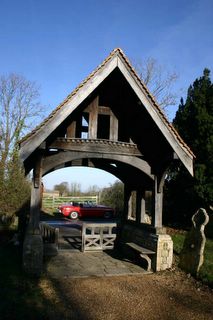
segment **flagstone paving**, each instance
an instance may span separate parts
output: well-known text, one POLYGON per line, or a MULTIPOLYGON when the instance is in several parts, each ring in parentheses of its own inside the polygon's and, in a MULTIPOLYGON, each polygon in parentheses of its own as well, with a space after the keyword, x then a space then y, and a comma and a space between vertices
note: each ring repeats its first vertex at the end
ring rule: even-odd
POLYGON ((90 252, 81 252, 81 228, 82 222, 80 221, 75 222, 64 220, 52 222, 51 223, 60 228, 59 237, 59 250, 57 255, 53 256, 46 256, 44 264, 45 273, 46 273, 53 278, 74 277, 102 276, 123 275, 127 275, 149 273, 140 266, 122 256, 120 252, 113 250, 90 252))
POLYGON ((137 265, 126 259, 122 259, 121 257, 112 256, 112 252, 87 252, 85 253, 68 250, 59 251, 58 255, 53 257, 49 257, 45 262, 45 273, 46 273, 53 278, 74 277, 102 276, 123 275, 129 275, 147 273, 141 266, 137 265))

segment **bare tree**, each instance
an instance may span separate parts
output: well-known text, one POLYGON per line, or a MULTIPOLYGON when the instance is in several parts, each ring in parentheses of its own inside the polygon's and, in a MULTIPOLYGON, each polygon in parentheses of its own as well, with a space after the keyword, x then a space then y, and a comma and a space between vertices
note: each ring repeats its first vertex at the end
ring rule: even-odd
POLYGON ((6 216, 11 217, 21 211, 23 212, 23 208, 24 204, 28 203, 30 192, 30 186, 29 181, 25 178, 24 171, 20 162, 18 154, 17 143, 24 134, 36 124, 42 114, 42 107, 38 101, 39 97, 39 92, 37 87, 34 82, 30 82, 20 75, 14 74, 0 77, 0 195, 0 207, 2 212, 0 212, 0 218, 6 216))
POLYGON ((86 192, 88 195, 96 195, 100 192, 100 188, 96 185, 93 185, 89 186, 86 192))
POLYGON ((133 63, 135 65, 135 69, 137 73, 143 82, 149 89, 152 94, 155 98, 158 103, 163 110, 166 111, 168 106, 175 105, 177 97, 173 90, 173 86, 178 78, 177 74, 174 72, 170 72, 163 66, 158 63, 158 61, 153 58, 147 58, 145 61, 133 63))
POLYGON ((71 184, 70 182, 70 194, 73 196, 79 196, 81 193, 81 184, 76 182, 72 182, 71 184))
POLYGON ((39 96, 39 92, 37 87, 35 83, 27 80, 22 76, 15 74, 10 74, 9 76, 0 76, 0 160, 4 168, 6 163, 16 147, 18 141, 26 132, 29 129, 38 121, 39 117, 42 113, 42 108, 38 100, 39 96))
POLYGON ((68 182, 63 182, 59 184, 54 186, 54 190, 58 191, 59 192, 59 196, 64 196, 68 194, 69 190, 68 182))

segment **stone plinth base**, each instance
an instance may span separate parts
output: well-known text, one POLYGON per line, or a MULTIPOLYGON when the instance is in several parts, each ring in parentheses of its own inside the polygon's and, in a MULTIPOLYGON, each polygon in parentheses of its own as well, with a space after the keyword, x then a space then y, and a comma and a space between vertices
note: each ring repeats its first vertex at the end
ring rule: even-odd
POLYGON ((26 234, 23 246, 23 268, 25 272, 31 275, 38 276, 42 273, 43 263, 43 241, 41 235, 37 234, 26 234))
POLYGON ((153 268, 157 271, 165 270, 171 268, 172 264, 173 256, 173 242, 170 236, 166 234, 164 235, 156 235, 157 239, 156 257, 155 264, 155 268, 153 268))
POLYGON ((147 228, 143 228, 143 225, 139 226, 135 224, 126 224, 121 228, 120 239, 120 243, 133 242, 146 248, 156 252, 156 254, 149 257, 153 260, 151 264, 154 271, 160 271, 165 270, 171 268, 172 264, 173 256, 173 242, 170 236, 162 233, 162 231, 166 232, 165 228, 162 228, 159 233, 155 230, 153 233, 148 231, 147 228))

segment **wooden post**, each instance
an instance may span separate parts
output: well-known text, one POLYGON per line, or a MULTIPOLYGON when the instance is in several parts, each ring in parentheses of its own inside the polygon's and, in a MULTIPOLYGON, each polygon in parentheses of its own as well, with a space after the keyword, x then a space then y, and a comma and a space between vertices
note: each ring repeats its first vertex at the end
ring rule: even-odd
POLYGON ((39 228, 40 214, 40 188, 36 188, 33 182, 31 190, 31 196, 30 211, 29 226, 33 232, 34 233, 38 231, 35 231, 39 228))
POLYGON ((128 220, 130 210, 129 205, 131 198, 131 191, 127 186, 125 183, 124 188, 124 215, 123 219, 124 221, 128 220))
POLYGON ((41 182, 42 170, 42 158, 40 154, 36 160, 36 164, 34 168, 32 184, 31 195, 30 215, 28 228, 25 237, 23 245, 23 255, 22 259, 23 267, 24 271, 29 274, 38 276, 42 273, 43 263, 43 242, 39 226, 40 217, 41 195, 41 190, 42 186, 41 182))
POLYGON ((99 97, 97 96, 92 102, 88 108, 89 112, 89 139, 97 139, 97 134, 98 116, 98 109, 99 97))
POLYGON ((137 224, 140 224, 141 220, 141 201, 142 195, 140 190, 137 190, 136 193, 136 220, 137 224))
POLYGON ((36 234, 40 234, 39 229, 40 213, 41 207, 42 185, 41 181, 42 173, 42 158, 43 157, 39 156, 36 162, 36 163, 35 167, 33 171, 33 175, 31 191, 30 215, 29 221, 29 225, 30 233, 36 234))
POLYGON ((110 117, 110 135, 109 139, 115 141, 119 140, 118 139, 118 120, 114 114, 112 113, 114 112, 111 112, 110 117))
POLYGON ((160 179, 156 176, 155 175, 154 188, 153 197, 154 197, 153 201, 154 203, 153 208, 154 210, 152 220, 152 224, 154 227, 158 227, 161 228, 162 226, 162 214, 163 196, 163 187, 161 188, 159 187, 160 183, 159 181, 160 179))
POLYGON ((138 224, 143 223, 145 223, 145 200, 144 191, 143 193, 140 189, 140 191, 137 191, 136 204, 136 221, 138 224))
POLYGON ((75 138, 76 136, 76 121, 73 121, 67 128, 66 137, 69 138, 75 138))
POLYGON ((132 203, 132 194, 130 191, 128 201, 128 221, 132 216, 132 212, 133 208, 132 203))

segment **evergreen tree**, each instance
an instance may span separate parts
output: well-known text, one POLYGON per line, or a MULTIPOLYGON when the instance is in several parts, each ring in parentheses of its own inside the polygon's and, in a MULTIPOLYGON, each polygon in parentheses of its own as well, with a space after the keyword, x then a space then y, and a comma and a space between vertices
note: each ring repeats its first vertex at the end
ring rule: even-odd
POLYGON ((189 87, 186 101, 185 104, 182 98, 173 123, 173 124, 183 139, 188 145, 194 153, 196 157, 194 165, 194 178, 190 177, 189 175, 182 166, 176 167, 176 171, 172 174, 167 182, 168 187, 167 202, 170 211, 175 213, 179 221, 190 222, 190 219, 195 210, 201 206, 207 209, 212 205, 213 199, 213 85, 210 79, 210 72, 208 69, 204 69, 203 76, 198 79, 189 87))
POLYGON ((4 166, 3 170, 1 170, 1 160, 0 163, 0 171, 3 172, 4 170, 4 178, 0 180, 0 225, 2 222, 10 224, 15 216, 15 215, 20 216, 21 214, 25 215, 27 209, 29 214, 30 187, 30 182, 25 177, 23 168, 20 162, 17 152, 14 152, 12 158, 7 163, 7 167, 4 166))
POLYGON ((118 180, 117 180, 109 187, 102 190, 100 198, 100 202, 104 204, 112 207, 115 209, 116 213, 117 216, 121 215, 123 211, 124 199, 124 187, 123 183, 118 180))

